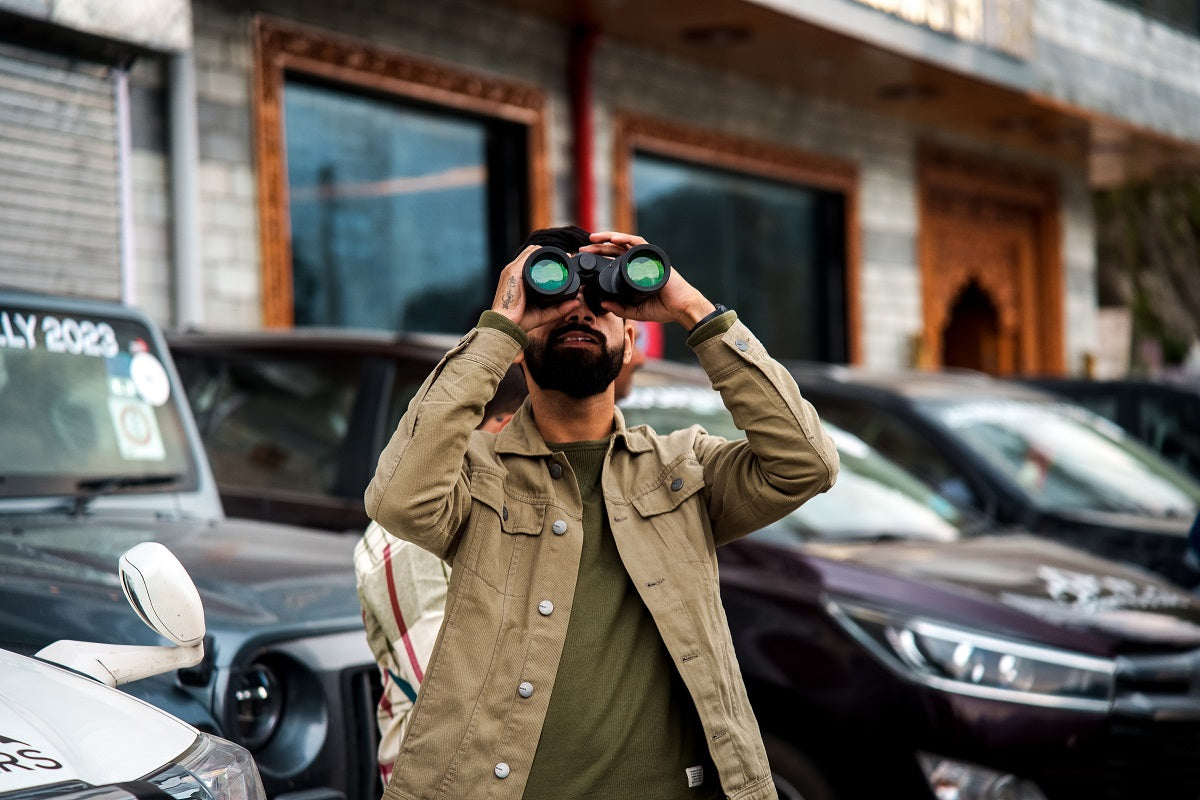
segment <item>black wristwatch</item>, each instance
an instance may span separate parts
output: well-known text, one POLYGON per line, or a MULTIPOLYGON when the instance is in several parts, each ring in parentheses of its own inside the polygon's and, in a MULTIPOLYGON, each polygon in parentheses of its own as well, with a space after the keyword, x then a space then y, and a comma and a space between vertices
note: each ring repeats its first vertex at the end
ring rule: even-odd
POLYGON ((713 311, 706 315, 697 322, 689 332, 689 336, 706 323, 729 310, 726 306, 717 303, 713 311))

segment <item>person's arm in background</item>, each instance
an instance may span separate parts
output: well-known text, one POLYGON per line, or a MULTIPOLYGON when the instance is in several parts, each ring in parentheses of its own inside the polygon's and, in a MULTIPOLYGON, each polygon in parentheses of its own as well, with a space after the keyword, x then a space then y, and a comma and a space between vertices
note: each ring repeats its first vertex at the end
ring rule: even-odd
POLYGON ((381 737, 378 752, 379 766, 385 785, 397 757, 413 704, 424 678, 443 619, 450 572, 446 563, 416 546, 393 537, 378 524, 373 522, 355 548, 355 567, 368 642, 380 668, 383 693, 376 713, 381 737))

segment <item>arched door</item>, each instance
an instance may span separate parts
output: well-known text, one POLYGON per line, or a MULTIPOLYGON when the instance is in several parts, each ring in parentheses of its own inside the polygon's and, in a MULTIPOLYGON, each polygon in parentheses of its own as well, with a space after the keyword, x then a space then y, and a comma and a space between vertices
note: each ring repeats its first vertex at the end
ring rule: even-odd
POLYGON ((997 309, 986 291, 981 288, 977 282, 973 281, 960 294, 951 308, 942 333, 942 361, 945 366, 972 369, 998 375, 1000 369, 1000 341, 1002 336, 997 309))
POLYGON ((923 366, 964 366, 997 374, 1062 372, 1063 364, 1062 265, 1059 251, 1057 197, 1050 180, 925 148, 922 152, 921 181, 921 262, 924 327, 922 337, 923 366))

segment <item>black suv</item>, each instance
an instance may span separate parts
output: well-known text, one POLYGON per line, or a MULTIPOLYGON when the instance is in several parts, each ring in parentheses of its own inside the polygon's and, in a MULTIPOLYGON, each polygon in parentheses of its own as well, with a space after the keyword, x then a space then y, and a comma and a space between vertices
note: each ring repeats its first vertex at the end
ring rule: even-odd
POLYGON ((1063 396, 1117 423, 1159 454, 1200 481, 1200 374, 1157 378, 1135 378, 1092 380, 1082 378, 1050 377, 1027 378, 1023 381, 1063 396))
POLYGON ((160 332, 144 314, 114 303, 0 291, 0 628, 0 647, 31 655, 57 639, 98 640, 120 644, 155 645, 163 641, 129 614, 115 571, 119 556, 137 543, 152 541, 168 546, 197 583, 207 618, 206 655, 199 665, 129 684, 125 690, 203 730, 234 740, 254 753, 268 794, 276 800, 376 800, 381 793, 374 761, 376 669, 363 632, 352 564, 352 541, 301 529, 226 518, 184 394, 160 332))
POLYGON ((1187 588, 1200 586, 1200 573, 1185 564, 1187 531, 1200 506, 1200 484, 1111 422, 1064 399, 1033 387, 969 372, 876 371, 863 368, 798 365, 792 371, 802 391, 821 410, 823 418, 858 436, 960 505, 1007 525, 1017 525, 1108 558, 1143 566, 1187 588))
MULTIPOLYGON (((781 522, 719 550, 722 596, 737 655, 764 736, 780 796, 785 799, 874 798, 1178 798, 1200 796, 1200 669, 1200 601, 1152 574, 1018 531, 990 530, 851 434, 831 427, 843 461, 838 484, 781 522)), ((347 529, 380 448, 414 391, 452 341, 404 336, 302 330, 286 333, 176 336, 172 342, 215 464, 234 464, 239 471, 217 480, 242 509, 270 516, 279 512, 335 530, 347 529), (330 469, 302 485, 291 478, 315 459, 330 469), (345 503, 344 517, 330 515, 345 503)), ((725 436, 741 436, 700 369, 657 362, 637 373, 634 392, 620 405, 629 424, 649 423, 661 431, 698 423, 725 436)))

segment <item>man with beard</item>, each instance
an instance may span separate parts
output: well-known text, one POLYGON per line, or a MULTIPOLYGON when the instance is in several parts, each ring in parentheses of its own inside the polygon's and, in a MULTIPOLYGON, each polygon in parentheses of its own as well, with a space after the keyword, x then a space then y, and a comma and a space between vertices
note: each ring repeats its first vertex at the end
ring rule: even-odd
POLYGON ((776 797, 759 732, 737 666, 719 597, 715 548, 778 519, 835 482, 837 451, 793 381, 732 312, 714 305, 676 270, 658 294, 633 307, 607 300, 594 310, 579 295, 549 309, 526 305, 522 273, 525 258, 541 243, 614 257, 645 239, 618 232, 587 233, 570 227, 543 231, 502 271, 492 308, 446 356, 420 389, 381 457, 365 498, 367 511, 380 525, 453 563, 445 620, 384 797, 393 800, 448 798, 675 798, 757 800, 776 797), (625 319, 678 323, 747 439, 731 442, 694 427, 662 436, 645 427, 627 428, 614 402, 614 379, 632 354, 633 334, 625 319), (530 397, 495 437, 472 432, 507 365, 522 354, 530 397))

